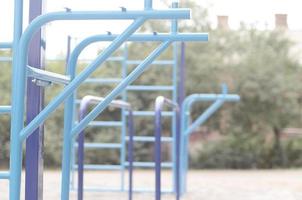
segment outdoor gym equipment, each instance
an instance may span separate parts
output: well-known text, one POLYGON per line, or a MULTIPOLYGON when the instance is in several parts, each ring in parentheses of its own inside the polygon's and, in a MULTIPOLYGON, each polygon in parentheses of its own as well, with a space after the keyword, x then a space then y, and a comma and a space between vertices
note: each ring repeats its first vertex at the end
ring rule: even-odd
MULTIPOLYGON (((62 168, 61 200, 69 200, 70 167, 71 165, 71 152, 73 139, 95 118, 130 84, 140 75, 144 72, 149 65, 173 42, 180 41, 207 41, 207 34, 181 34, 177 33, 177 19, 190 19, 190 11, 187 9, 179 9, 174 6, 174 8, 165 10, 156 10, 152 9, 152 0, 145 0, 145 9, 141 11, 128 11, 124 9, 121 11, 72 11, 48 13, 39 16, 34 19, 22 33, 23 11, 23 0, 15 0, 14 17, 13 63, 12 84, 11 136, 10 139, 10 171, 2 176, 9 179, 10 200, 20 200, 20 195, 22 160, 22 145, 27 138, 33 134, 48 117, 61 103, 65 102, 64 117, 64 132, 62 168), (112 39, 111 44, 86 68, 79 74, 73 77, 69 71, 67 73, 70 77, 54 73, 45 72, 28 67, 28 62, 29 45, 33 35, 39 31, 41 27, 50 22, 60 20, 133 20, 132 24, 119 35, 112 39), (151 19, 160 20, 174 20, 174 25, 170 34, 165 35, 157 34, 152 35, 153 38, 157 38, 163 43, 158 47, 127 76, 118 85, 111 93, 77 124, 73 125, 74 107, 74 92, 95 70, 109 58, 111 54, 133 35, 134 32, 146 21, 151 19), (59 94, 46 106, 24 127, 25 101, 26 78, 30 76, 36 79, 37 86, 47 86, 51 83, 57 83, 66 85, 62 92, 59 94)), ((145 35, 140 39, 145 40, 145 35)), ((173 5, 177 5, 176 0, 173 5)))

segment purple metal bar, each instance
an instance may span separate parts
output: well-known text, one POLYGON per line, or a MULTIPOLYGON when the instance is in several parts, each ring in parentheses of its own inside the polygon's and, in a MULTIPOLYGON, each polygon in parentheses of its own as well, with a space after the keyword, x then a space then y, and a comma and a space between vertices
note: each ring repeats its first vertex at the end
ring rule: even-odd
POLYGON ((181 42, 181 58, 179 68, 179 72, 178 89, 178 102, 179 106, 181 106, 183 101, 184 101, 185 95, 185 81, 186 71, 185 54, 185 42, 181 42))
MULTIPOLYGON (((129 144, 128 148, 129 170, 129 200, 132 200, 132 191, 133 169, 133 142, 134 130, 133 117, 131 105, 126 102, 119 100, 114 100, 110 105, 110 106, 128 110, 129 114, 128 118, 129 144)), ((83 200, 83 192, 84 170, 84 131, 83 131, 79 134, 78 139, 78 200, 83 200)), ((87 114, 88 106, 91 104, 96 104, 103 100, 104 98, 92 96, 88 95, 90 96, 85 96, 82 100, 80 104, 79 121, 83 119, 86 115, 87 114)))
MULTIPOLYGON (((25 168, 26 172, 25 183, 25 200, 43 200, 43 162, 44 128, 42 124, 40 127, 36 129, 32 135, 26 140, 26 153, 25 168)), ((32 82, 32 78, 28 78, 27 83, 27 124, 31 122, 36 116, 40 112, 44 105, 44 89, 36 85, 32 82)), ((40 69, 44 69, 44 51, 42 43, 43 33, 42 31, 38 31, 34 36, 30 44, 28 60, 29 65, 40 69)), ((39 0, 30 0, 29 13, 29 23, 38 16, 42 14, 43 8, 43 1, 39 0)))
MULTIPOLYGON (((155 105, 155 153, 154 151, 155 157, 155 198, 156 200, 160 200, 161 198, 161 135, 162 127, 161 129, 162 124, 161 123, 162 113, 163 107, 165 104, 175 109, 176 113, 176 119, 179 120, 179 109, 180 111, 178 104, 164 97, 160 96, 156 98, 155 105)), ((176 199, 178 200, 180 195, 179 194, 179 157, 180 151, 179 147, 180 141, 180 132, 179 127, 177 127, 176 132, 176 151, 177 151, 175 155, 176 155, 176 199)))

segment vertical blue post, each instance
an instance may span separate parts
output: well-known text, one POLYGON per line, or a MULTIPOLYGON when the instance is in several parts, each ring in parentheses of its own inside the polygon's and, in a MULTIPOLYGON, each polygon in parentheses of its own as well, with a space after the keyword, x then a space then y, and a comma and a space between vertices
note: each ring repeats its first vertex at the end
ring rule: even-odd
POLYGON ((153 4, 152 6, 152 0, 144 0, 144 6, 145 10, 152 9, 153 4))
MULTIPOLYGON (((26 140, 26 154, 25 167, 26 171, 25 188, 25 200, 43 200, 43 152, 44 128, 42 124, 38 129, 36 129, 32 135, 26 140)), ((44 89, 34 84, 32 78, 28 78, 27 83, 27 111, 26 120, 29 124, 35 117, 43 108, 44 100, 44 89)), ((43 40, 42 31, 36 33, 31 41, 29 48, 28 63, 30 66, 41 69, 44 69, 44 51, 42 43, 43 40)), ((43 6, 43 1, 39 0, 30 0, 29 15, 29 23, 38 16, 42 14, 43 6)))
MULTIPOLYGON (((181 176, 181 160, 180 160, 182 148, 181 150, 181 125, 180 127, 181 121, 181 117, 179 117, 186 114, 182 113, 182 109, 180 109, 179 114, 177 117, 176 122, 176 128, 178 140, 177 139, 176 146, 177 156, 176 160, 177 164, 177 167, 176 172, 177 170, 176 179, 177 184, 176 187, 176 193, 177 199, 179 199, 181 194, 180 187, 183 183, 181 182, 183 181, 180 176, 181 176)), ((178 104, 181 108, 186 95, 185 88, 185 77, 186 73, 185 54, 185 44, 183 41, 181 44, 181 53, 180 64, 178 70, 179 70, 178 77, 178 104)))
MULTIPOLYGON (((121 112, 122 116, 122 123, 123 123, 121 135, 121 144, 122 146, 120 154, 120 163, 122 168, 121 175, 121 190, 124 191, 125 189, 125 174, 126 164, 125 166, 126 160, 126 148, 127 140, 126 142, 127 130, 127 121, 126 110, 124 109, 123 108, 121 112)), ((121 64, 122 66, 122 79, 126 78, 128 69, 127 69, 128 49, 127 43, 126 41, 123 47, 123 60, 121 64)), ((127 100, 127 90, 124 90, 122 94, 122 100, 126 102, 127 100)), ((128 161, 130 165, 130 161, 128 159, 128 161)))
MULTIPOLYGON (((177 153, 177 149, 176 142, 177 144, 176 128, 177 124, 176 117, 176 112, 173 113, 172 124, 172 138, 173 136, 172 150, 173 176, 172 180, 173 182, 173 191, 176 192, 176 187, 178 183, 177 182, 176 178, 177 174, 176 171, 177 165, 176 161, 177 153)), ((178 69, 177 71, 178 61, 178 43, 176 42, 174 43, 173 44, 173 61, 174 59, 173 68, 173 84, 174 88, 173 91, 173 102, 177 102, 177 95, 178 97, 177 90, 177 77, 178 69)), ((173 34, 177 34, 178 30, 178 21, 174 19, 171 22, 171 33, 173 34)), ((173 0, 172 3, 172 8, 178 8, 178 2, 177 0, 173 0)))
MULTIPOLYGON (((12 123, 13 119, 18 118, 19 121, 18 116, 14 116, 13 113, 19 112, 12 106, 11 114, 12 113, 10 141, 10 173, 9 190, 9 194, 10 200, 20 200, 20 184, 21 180, 22 160, 22 144, 19 138, 19 133, 19 129, 16 125, 12 123)), ((13 48, 13 67, 17 61, 15 59, 17 54, 16 51, 17 51, 21 35, 22 35, 23 9, 23 0, 14 0, 14 25, 13 48)), ((12 74, 14 76, 18 69, 14 66, 12 74)), ((13 79, 12 84, 14 86, 16 79, 12 78, 13 79)), ((23 120, 23 114, 22 116, 22 122, 23 120)), ((14 101, 14 99, 11 100, 14 101)))

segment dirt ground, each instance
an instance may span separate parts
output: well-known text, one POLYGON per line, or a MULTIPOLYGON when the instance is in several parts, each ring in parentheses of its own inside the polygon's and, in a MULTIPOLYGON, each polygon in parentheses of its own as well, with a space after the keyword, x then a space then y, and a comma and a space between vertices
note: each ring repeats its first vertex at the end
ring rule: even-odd
MULTIPOLYGON (((223 170, 202 170, 200 171, 190 171, 188 177, 188 192, 183 196, 182 200, 302 200, 302 170, 261 170, 245 171, 223 170)), ((60 200, 60 195, 59 191, 60 187, 60 175, 59 171, 46 171, 44 179, 44 200, 60 200)), ((120 175, 112 172, 101 173, 89 172, 85 174, 85 184, 92 186, 116 186, 117 181, 120 175)), ((101 199, 120 200, 127 199, 127 194, 122 192, 115 193, 103 192, 85 192, 85 200, 97 200, 101 199)), ((154 186, 154 174, 150 171, 135 171, 134 186, 154 186)), ((6 180, 0 180, 0 200, 4 200, 8 199, 8 185, 6 180)), ((154 200, 154 193, 135 193, 133 200, 154 200)), ((169 188, 171 180, 171 174, 165 173, 163 177, 163 185, 169 188)), ((164 194, 162 200, 170 200, 175 199, 172 195, 164 194)), ((76 194, 74 190, 71 193, 71 199, 76 199, 76 194)), ((24 199, 24 191, 22 191, 22 199, 24 199)))

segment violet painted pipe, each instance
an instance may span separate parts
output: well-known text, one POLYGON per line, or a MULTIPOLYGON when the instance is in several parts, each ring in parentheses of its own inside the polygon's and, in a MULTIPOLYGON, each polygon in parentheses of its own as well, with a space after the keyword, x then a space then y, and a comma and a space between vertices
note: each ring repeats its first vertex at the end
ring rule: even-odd
MULTIPOLYGON (((43 200, 43 165, 44 161, 43 157, 44 139, 44 126, 40 125, 26 141, 26 145, 25 174, 25 200, 43 200)), ((38 86, 33 83, 31 78, 27 78, 27 85, 26 122, 27 124, 31 122, 40 112, 44 106, 44 89, 38 86)), ((40 69, 44 69, 44 51, 43 46, 44 34, 39 30, 37 34, 35 34, 30 44, 30 48, 28 54, 28 64, 36 68, 40 69)), ((29 22, 30 22, 43 13, 44 1, 38 0, 29 0, 29 22)))
MULTIPOLYGON (((130 104, 124 101, 120 100, 115 100, 110 103, 111 108, 112 107, 128 110, 129 114, 128 118, 129 144, 128 148, 129 170, 129 192, 128 194, 129 200, 132 200, 132 195, 133 191, 132 190, 133 168, 133 143, 134 129, 133 118, 132 109, 130 104)), ((78 139, 78 200, 83 200, 83 196, 84 166, 84 131, 83 131, 79 134, 78 139)), ((103 98, 89 95, 82 98, 80 105, 79 120, 81 120, 85 117, 87 113, 88 107, 91 104, 97 104, 105 99, 103 98)))
POLYGON ((131 109, 129 110, 128 121, 128 132, 129 136, 128 147, 128 160, 129 164, 128 168, 129 172, 129 180, 128 199, 131 200, 132 200, 133 196, 133 167, 134 157, 133 153, 134 149, 134 138, 133 140, 134 134, 134 122, 133 113, 131 109))
POLYGON ((162 113, 163 107, 165 104, 173 108, 176 112, 177 125, 176 130, 176 154, 175 152, 176 158, 176 199, 178 200, 180 196, 179 189, 179 169, 180 162, 179 164, 180 146, 180 135, 179 118, 180 120, 179 109, 180 111, 178 104, 162 96, 158 96, 156 99, 155 104, 155 148, 154 152, 155 156, 155 198, 156 200, 160 200, 161 198, 161 135, 162 127, 161 129, 162 124, 161 123, 162 113))

